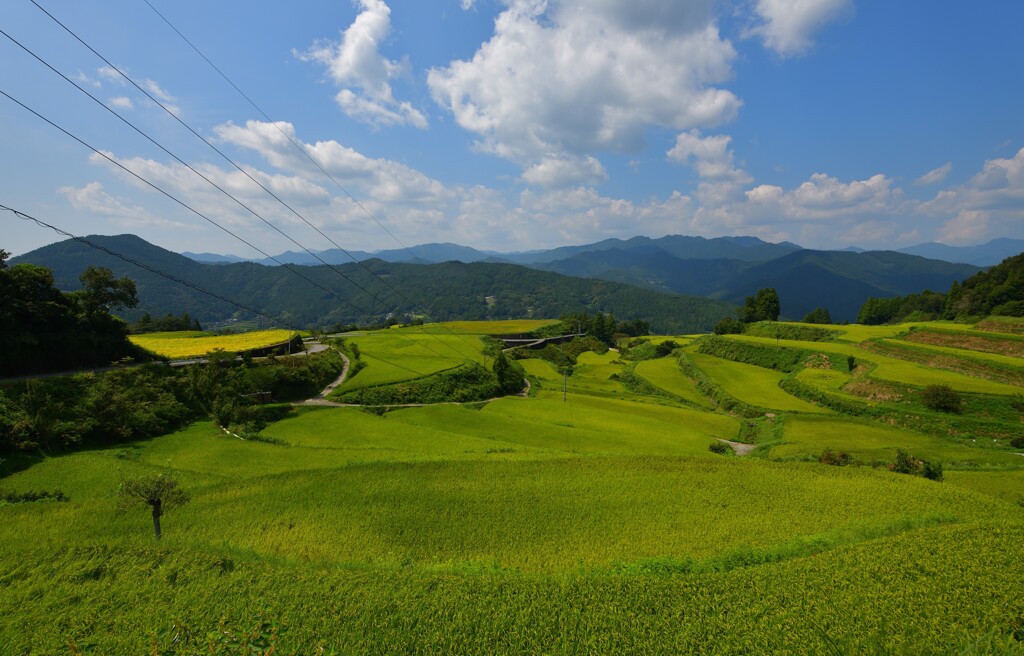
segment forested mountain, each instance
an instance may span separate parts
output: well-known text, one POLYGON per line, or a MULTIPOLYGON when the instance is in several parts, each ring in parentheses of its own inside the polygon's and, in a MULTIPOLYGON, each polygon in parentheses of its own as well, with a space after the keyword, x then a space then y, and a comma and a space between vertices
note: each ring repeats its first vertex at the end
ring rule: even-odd
POLYGON ((799 319, 819 306, 827 308, 834 321, 854 321, 861 306, 868 297, 883 297, 903 295, 924 289, 947 289, 954 281, 964 279, 978 272, 978 268, 970 265, 956 264, 888 251, 869 251, 861 253, 838 251, 816 251, 804 250, 746 269, 722 288, 714 297, 738 303, 761 287, 774 287, 781 300, 783 317, 799 319))
MULTIPOLYGON (((206 289, 301 326, 378 322, 391 315, 399 318, 415 316, 426 310, 432 320, 556 317, 571 313, 603 311, 622 319, 640 319, 649 323, 654 331, 668 333, 708 331, 722 318, 735 315, 735 306, 719 301, 657 292, 606 281, 570 277, 509 264, 483 263, 404 264, 370 260, 361 265, 270 267, 255 263, 203 264, 155 246, 131 234, 113 237, 91 236, 89 240, 206 289)), ((58 288, 76 289, 78 274, 89 264, 107 267, 118 276, 129 276, 137 282, 138 308, 122 314, 133 321, 147 311, 155 317, 186 312, 206 326, 232 319, 252 316, 227 303, 207 296, 71 239, 15 258, 12 262, 30 262, 52 268, 58 288)))
POLYGON ((569 275, 606 279, 664 291, 705 296, 741 305, 746 297, 765 287, 776 288, 782 301, 782 313, 785 318, 799 319, 817 307, 827 307, 835 321, 853 321, 865 300, 870 297, 903 295, 926 288, 945 289, 955 280, 961 280, 977 272, 977 267, 934 260, 892 252, 867 252, 798 250, 764 262, 745 262, 733 259, 680 259, 655 246, 624 251, 619 249, 578 254, 570 258, 542 265, 546 269, 569 275))

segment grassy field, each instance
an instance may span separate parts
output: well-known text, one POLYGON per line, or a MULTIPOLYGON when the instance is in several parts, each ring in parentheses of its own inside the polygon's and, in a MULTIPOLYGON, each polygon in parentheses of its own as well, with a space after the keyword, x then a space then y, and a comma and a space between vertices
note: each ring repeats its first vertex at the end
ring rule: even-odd
POLYGON ((712 408, 711 402, 700 392, 692 381, 683 374, 674 358, 660 358, 641 362, 636 367, 635 372, 657 387, 686 401, 701 407, 712 408))
POLYGON ((434 329, 429 333, 418 327, 409 327, 350 336, 345 339, 358 346, 366 366, 337 389, 338 394, 366 387, 403 381, 423 377, 460 366, 468 361, 484 362, 483 345, 477 335, 455 335, 434 329))
POLYGON ((463 321, 445 322, 437 324, 427 324, 423 327, 431 332, 465 334, 470 335, 509 335, 526 333, 557 322, 553 320, 508 320, 506 321, 463 321))
POLYGON ((1024 459, 1008 451, 973 447, 907 430, 846 418, 791 416, 786 419, 783 445, 771 449, 771 458, 790 458, 798 456, 819 456, 825 449, 845 451, 865 463, 878 462, 890 463, 894 460, 896 449, 901 449, 920 459, 942 462, 947 469, 969 469, 981 467, 1024 467, 1024 459))
POLYGON ((829 411, 794 397, 778 387, 778 383, 784 378, 785 374, 742 363, 733 362, 698 353, 691 353, 690 357, 709 377, 729 394, 739 400, 752 405, 773 410, 818 413, 828 413, 829 411))
MULTIPOLYGON (((1020 387, 985 380, 953 372, 936 369, 906 361, 877 354, 849 344, 795 341, 783 341, 783 345, 806 349, 817 352, 844 356, 853 355, 859 362, 868 361, 877 365, 871 374, 874 378, 923 387, 933 384, 945 384, 958 391, 992 394, 1015 395, 1022 392, 1020 387)), ((731 335, 727 338, 775 346, 775 339, 738 335, 731 335)))
POLYGON ((215 336, 205 332, 187 331, 132 335, 128 338, 138 346, 157 355, 173 359, 182 359, 202 357, 218 349, 230 352, 241 352, 269 347, 285 343, 297 333, 293 331, 277 329, 215 336))
MULTIPOLYGON (((277 654, 579 654, 583 653, 706 654, 1022 654, 1024 562, 1024 457, 984 443, 944 438, 828 413, 779 389, 783 373, 694 353, 694 364, 730 395, 779 414, 765 433, 747 430, 759 421, 717 410, 670 357, 640 362, 634 373, 686 403, 633 391, 616 378, 633 367, 614 352, 580 354, 563 401, 561 373, 544 360, 519 361, 536 384, 530 398, 510 397, 487 403, 407 408, 379 414, 355 408, 303 408, 262 430, 262 442, 227 437, 208 420, 156 438, 51 457, 0 480, 0 494, 62 489, 67 502, 0 503, 0 654, 266 653, 245 647, 263 640, 277 654), (116 489, 127 478, 170 470, 192 495, 191 502, 163 517, 164 539, 155 543, 148 508, 117 512, 116 489), (884 466, 832 467, 815 461, 824 448, 848 451, 863 463, 891 463, 897 448, 945 465, 944 483, 891 472, 884 466), (717 440, 744 436, 765 440, 753 456, 717 455, 707 448, 717 440)), ((503 331, 479 325, 430 335, 413 327, 351 336, 368 362, 350 385, 395 382, 484 357, 476 335, 503 331)), ((852 377, 845 370, 802 369, 796 379, 836 394, 852 377)), ((845 343, 811 343, 814 349, 852 349, 866 361, 876 356, 845 343)))

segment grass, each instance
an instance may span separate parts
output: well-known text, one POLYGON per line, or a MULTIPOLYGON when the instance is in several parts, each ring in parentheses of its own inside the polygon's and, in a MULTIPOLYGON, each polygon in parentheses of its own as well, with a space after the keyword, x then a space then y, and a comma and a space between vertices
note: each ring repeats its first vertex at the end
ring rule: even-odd
POLYGON ((214 336, 204 332, 193 331, 154 333, 132 335, 128 338, 138 346, 157 355, 173 359, 182 359, 202 357, 218 349, 230 352, 241 352, 269 347, 285 343, 297 333, 292 331, 280 329, 214 336))
POLYGON ((683 374, 675 358, 670 357, 656 359, 640 362, 635 369, 635 373, 641 376, 657 387, 688 402, 700 407, 711 408, 711 404, 708 400, 697 388, 693 381, 683 374))
POLYGON ((338 394, 362 388, 405 381, 424 377, 460 366, 467 361, 484 362, 483 345, 476 336, 459 336, 442 333, 427 333, 417 327, 410 327, 347 337, 348 342, 357 344, 366 366, 335 390, 338 394))
POLYGON ((746 403, 772 410, 817 413, 828 413, 829 411, 794 397, 779 388, 778 384, 786 374, 751 365, 729 361, 698 353, 690 353, 693 362, 730 395, 746 403))
MULTIPOLYGON (((940 370, 870 352, 852 345, 828 342, 783 341, 783 345, 806 349, 816 352, 846 356, 853 355, 860 362, 869 361, 878 365, 870 374, 874 378, 923 387, 932 384, 945 384, 959 391, 1005 395, 1013 395, 1021 393, 1021 388, 952 372, 940 370)), ((727 339, 733 339, 761 344, 775 345, 775 339, 754 337, 742 335, 729 335, 727 339)))
MULTIPOLYGON (((829 414, 778 389, 782 373, 694 353, 695 363, 734 397, 781 413, 768 459, 720 456, 707 451, 714 438, 735 439, 751 424, 724 413, 630 392, 611 376, 628 368, 612 353, 580 355, 563 402, 560 373, 543 360, 519 361, 538 385, 532 398, 509 397, 488 403, 410 408, 377 415, 354 408, 304 408, 263 430, 277 444, 237 440, 204 421, 170 435, 50 458, 0 480, 0 493, 62 489, 70 501, 0 504, 0 653, 92 653, 182 653, 173 636, 193 635, 197 653, 212 652, 207 635, 228 643, 253 627, 265 629, 277 653, 565 653, 1022 653, 1011 632, 1024 616, 1019 584, 1024 571, 1024 510, 1016 503, 1024 482, 1024 457, 999 449, 829 414), (163 517, 164 539, 155 545, 147 507, 118 515, 114 494, 121 479, 170 469, 194 499, 163 517), (897 447, 946 466, 943 484, 869 467, 831 467, 810 461, 825 448, 849 451, 862 460, 891 460, 897 447)), ((415 377, 373 358, 430 370, 484 359, 472 330, 499 333, 484 326, 463 326, 464 337, 407 328, 352 336, 369 364, 351 382, 364 386, 415 377)), ((678 398, 706 404, 672 358, 639 362, 634 372, 678 398)), ((844 371, 804 368, 796 379, 835 394, 851 379, 844 371)), ((857 358, 891 364, 848 343, 808 343, 813 351, 856 352, 857 358)), ((1010 408, 1006 398, 978 396, 969 408, 1010 408)), ((222 644, 225 653, 244 653, 244 646, 222 644)))
POLYGON ((771 457, 777 459, 819 455, 826 449, 848 452, 862 462, 893 462, 896 449, 902 449, 914 456, 925 460, 942 462, 945 468, 953 469, 958 468, 995 467, 1024 468, 1024 458, 1005 451, 975 446, 925 435, 912 431, 847 418, 792 416, 786 418, 784 436, 785 444, 771 449, 771 457))
POLYGON ((459 334, 476 335, 506 335, 526 333, 557 322, 556 320, 543 320, 517 320, 495 321, 462 321, 446 322, 438 324, 427 324, 423 327, 432 332, 451 332, 459 334))

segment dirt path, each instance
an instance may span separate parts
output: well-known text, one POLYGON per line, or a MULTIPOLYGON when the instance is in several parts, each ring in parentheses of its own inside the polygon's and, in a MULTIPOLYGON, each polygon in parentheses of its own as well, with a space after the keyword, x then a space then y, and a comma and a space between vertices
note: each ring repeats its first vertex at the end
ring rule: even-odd
POLYGON ((714 438, 731 447, 737 456, 743 456, 748 454, 756 448, 756 445, 732 441, 719 438, 714 438))

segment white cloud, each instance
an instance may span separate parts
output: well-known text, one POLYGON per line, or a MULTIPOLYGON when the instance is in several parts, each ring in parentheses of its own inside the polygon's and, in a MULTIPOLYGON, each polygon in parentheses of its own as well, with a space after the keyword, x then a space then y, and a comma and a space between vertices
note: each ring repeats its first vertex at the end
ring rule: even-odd
POLYGON ((828 24, 847 16, 852 9, 852 0, 757 0, 755 11, 763 22, 750 29, 747 34, 759 36, 767 47, 783 57, 798 55, 805 52, 812 47, 815 33, 828 24))
POLYGON ((608 176, 604 168, 596 158, 592 157, 555 156, 546 158, 524 171, 522 177, 527 183, 551 188, 583 184, 597 184, 606 180, 608 176))
POLYGON ((459 126, 479 136, 478 148, 521 163, 529 172, 548 161, 569 157, 587 157, 598 151, 631 151, 641 148, 646 128, 658 125, 681 130, 718 125, 735 117, 741 103, 734 94, 718 86, 731 78, 735 52, 730 43, 719 35, 710 11, 711 2, 677 3, 644 0, 627 5, 609 0, 507 0, 508 8, 496 18, 493 36, 467 61, 456 61, 428 73, 428 84, 435 101, 452 113, 459 126))
POLYGON ((475 5, 475 0, 461 0, 460 4, 462 9, 467 11, 473 9, 475 5))
POLYGON ((396 101, 390 81, 405 73, 408 67, 407 63, 392 61, 380 54, 379 48, 390 32, 390 7, 382 0, 360 0, 361 11, 353 22, 343 33, 339 42, 319 41, 306 51, 293 53, 302 61, 311 61, 324 65, 332 80, 341 88, 336 97, 339 107, 352 118, 377 126, 400 125, 406 124, 425 129, 428 124, 426 117, 409 103, 396 101))
POLYGON ((122 96, 111 98, 107 103, 112 107, 124 110, 132 110, 134 106, 130 98, 122 96))
POLYGON ((127 227, 150 227, 184 229, 195 229, 194 225, 168 220, 155 216, 141 206, 129 204, 115 198, 104 191, 101 182, 92 182, 81 188, 67 186, 59 188, 58 192, 67 198, 73 208, 111 219, 119 225, 127 227))
POLYGON ((669 159, 686 164, 692 165, 701 178, 722 181, 732 181, 744 184, 751 182, 752 178, 744 171, 735 167, 733 152, 728 148, 732 138, 727 135, 721 135, 702 137, 699 129, 677 134, 676 145, 666 153, 669 159))
POLYGON ((917 209, 918 213, 946 220, 939 231, 939 240, 945 243, 956 244, 976 243, 1003 233, 1006 224, 1024 222, 1024 147, 1012 158, 999 158, 986 161, 981 171, 965 184, 940 191, 935 198, 920 205, 917 209))
POLYGON ((913 182, 915 185, 922 186, 936 184, 943 182, 952 170, 952 161, 941 166, 926 173, 913 182))
POLYGON ((402 202, 434 202, 445 198, 449 193, 441 183, 412 168, 390 160, 369 158, 333 140, 323 141, 311 144, 301 142, 295 134, 294 127, 288 122, 269 123, 248 120, 244 127, 229 123, 215 127, 214 131, 221 140, 258 152, 266 161, 276 168, 303 172, 314 178, 322 177, 322 173, 306 158, 296 151, 289 138, 302 148, 341 184, 352 191, 379 201, 402 202))
POLYGON ((988 235, 990 230, 991 216, 989 212, 978 210, 964 210, 943 224, 939 231, 938 241, 951 245, 971 245, 983 242, 988 235))

